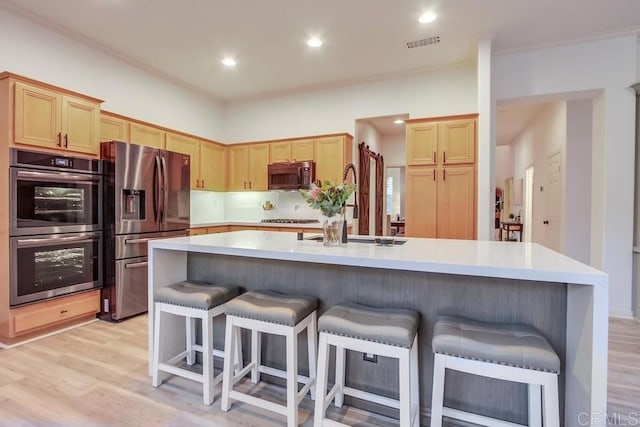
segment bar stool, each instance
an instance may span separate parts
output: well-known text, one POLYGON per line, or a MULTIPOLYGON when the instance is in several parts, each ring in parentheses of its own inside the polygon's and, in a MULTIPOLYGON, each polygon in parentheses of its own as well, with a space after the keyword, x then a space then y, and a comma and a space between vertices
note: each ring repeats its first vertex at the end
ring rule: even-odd
POLYGON ((317 393, 314 415, 314 427, 338 424, 325 418, 326 409, 334 398, 336 407, 342 407, 344 394, 400 410, 400 426, 419 426, 420 421, 419 408, 418 337, 419 313, 413 310, 401 309, 374 308, 354 303, 349 303, 331 307, 318 319, 318 327, 320 331, 318 361, 317 393), (346 349, 399 359, 399 396, 398 400, 345 386, 345 361, 346 349), (335 383, 327 395, 329 345, 336 346, 336 360, 335 383))
POLYGON ((493 418, 445 407, 443 403, 445 378, 445 370, 449 369, 492 378, 528 384, 529 402, 529 426, 542 426, 542 415, 544 415, 544 427, 559 427, 558 375, 560 368, 560 359, 548 342, 536 329, 528 325, 488 323, 454 316, 440 316, 435 326, 432 347, 435 354, 431 415, 431 427, 440 427, 442 423, 442 415, 477 424, 492 426, 517 425, 493 418))
POLYGON ((298 426, 298 407, 300 402, 309 391, 315 399, 317 328, 315 310, 318 303, 317 298, 302 296, 292 296, 272 291, 249 291, 226 304, 226 322, 225 351, 229 355, 225 359, 221 409, 226 412, 231 408, 231 398, 287 416, 288 427, 298 426), (234 385, 250 372, 252 383, 259 383, 261 373, 287 379, 287 404, 283 405, 268 401, 233 389, 234 385), (286 371, 264 366, 261 361, 261 333, 280 335, 286 337, 286 371), (230 366, 239 336, 239 328, 251 329, 251 363, 234 375, 230 366), (298 376, 298 334, 306 329, 307 333, 309 364, 309 377, 298 376), (298 382, 305 384, 298 393, 298 382))
MULTIPOLYGON (((239 291, 237 287, 225 287, 197 281, 184 281, 156 289, 154 295, 155 316, 152 385, 157 388, 162 382, 160 371, 184 377, 203 384, 203 398, 204 404, 209 405, 213 402, 213 387, 222 380, 222 373, 213 378, 213 357, 225 357, 225 352, 213 348, 213 318, 224 313, 224 303, 238 295, 239 291), (165 361, 160 355, 161 349, 162 332, 161 327, 163 312, 185 317, 186 329, 186 343, 185 350, 165 361), (202 374, 176 366, 178 362, 186 358, 187 365, 192 365, 196 362, 195 351, 202 352, 202 374), (202 345, 195 344, 195 319, 200 319, 202 323, 202 345)), ((240 367, 241 361, 238 355, 236 362, 240 367)), ((241 356, 241 351, 236 353, 241 356)))

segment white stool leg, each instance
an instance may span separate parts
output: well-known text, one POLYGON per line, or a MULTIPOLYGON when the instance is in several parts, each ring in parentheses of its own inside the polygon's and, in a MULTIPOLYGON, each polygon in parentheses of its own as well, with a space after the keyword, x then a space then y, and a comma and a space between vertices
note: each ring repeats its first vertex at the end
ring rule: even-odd
POLYGON ((335 396, 335 407, 342 407, 344 400, 345 373, 346 355, 346 349, 337 345, 335 347, 336 354, 335 375, 335 383, 338 387, 337 392, 335 396))
POLYGON ((297 335, 294 330, 294 328, 291 328, 286 335, 286 359, 287 395, 287 427, 297 427, 298 423, 298 407, 297 403, 298 387, 297 376, 298 372, 297 355, 297 335))
POLYGON ((261 364, 261 333, 256 330, 252 330, 251 335, 251 349, 253 368, 251 372, 251 379, 252 383, 257 384, 260 380, 260 373, 259 368, 261 364))
POLYGON ((159 307, 158 303, 155 303, 154 330, 154 339, 152 377, 152 385, 157 388, 161 382, 159 369, 160 357, 160 333, 161 315, 162 311, 159 307))
POLYGON ((325 404, 327 393, 328 371, 329 347, 326 333, 321 332, 319 340, 318 357, 318 368, 316 380, 316 396, 314 414, 314 427, 322 427, 323 422, 325 415, 325 404))
POLYGON ((316 313, 314 312, 310 315, 312 316, 311 321, 307 329, 308 356, 309 376, 309 381, 312 385, 310 389, 311 399, 315 400, 317 395, 316 392, 316 378, 317 348, 317 334, 316 313))
POLYGON ((187 363, 190 366, 194 364, 196 359, 195 356, 195 350, 193 350, 193 346, 195 342, 195 318, 185 316, 186 334, 185 338, 186 338, 187 363))
MULTIPOLYGON (((239 328, 235 328, 233 333, 237 336, 234 337, 236 343, 235 348, 235 352, 234 363, 235 365, 234 369, 234 373, 236 374, 241 371, 244 365, 243 365, 242 342, 239 328)), ((225 356, 226 358, 226 353, 225 356)))
POLYGON ((557 375, 553 374, 549 374, 546 379, 542 387, 542 393, 544 424, 545 427, 559 427, 559 410, 558 387, 558 382, 557 375))
POLYGON ((529 427, 542 427, 542 413, 541 390, 541 386, 537 384, 528 384, 528 417, 529 421, 528 423, 529 427))
POLYGON ((227 316, 226 320, 225 337, 225 352, 223 372, 223 383, 221 399, 221 410, 227 412, 230 408, 231 404, 229 396, 230 392, 233 388, 234 374, 232 363, 235 357, 235 341, 238 337, 233 324, 233 317, 227 316))
POLYGON ((436 353, 434 357, 433 385, 432 392, 431 417, 431 427, 442 427, 442 422, 443 405, 444 395, 445 371, 445 365, 444 356, 436 353))
POLYGON ((411 373, 410 364, 410 350, 407 348, 399 358, 399 386, 400 426, 411 426, 411 390, 410 377, 411 373))
POLYGON ((419 383, 420 379, 419 374, 418 345, 418 339, 416 334, 410 353, 411 374, 410 378, 411 388, 411 410, 415 412, 415 418, 412 425, 415 427, 420 427, 420 414, 419 383))
POLYGON ((212 352, 213 348, 213 317, 206 311, 202 317, 202 345, 203 349, 202 354, 203 376, 203 400, 205 405, 211 405, 213 401, 213 356, 212 352))

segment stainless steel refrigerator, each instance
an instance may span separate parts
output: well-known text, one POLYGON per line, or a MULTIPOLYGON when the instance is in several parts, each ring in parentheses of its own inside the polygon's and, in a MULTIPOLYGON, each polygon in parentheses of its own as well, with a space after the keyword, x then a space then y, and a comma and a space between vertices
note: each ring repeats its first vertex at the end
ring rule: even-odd
POLYGON ((184 154, 116 141, 101 143, 101 152, 104 174, 104 209, 105 267, 102 314, 102 318, 108 320, 119 320, 147 311, 147 244, 149 240, 170 237, 187 236, 190 223, 190 157, 184 154))

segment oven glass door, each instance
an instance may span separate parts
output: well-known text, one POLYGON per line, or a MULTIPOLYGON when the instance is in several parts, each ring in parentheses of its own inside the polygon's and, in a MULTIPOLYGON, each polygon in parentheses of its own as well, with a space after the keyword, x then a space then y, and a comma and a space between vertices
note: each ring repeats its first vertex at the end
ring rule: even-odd
POLYGON ((11 235, 49 234, 63 232, 78 232, 100 230, 102 215, 102 183, 99 175, 35 171, 18 168, 11 168, 11 235))
POLYGON ((10 305, 16 305, 102 286, 102 233, 76 233, 45 236, 22 237, 14 237, 10 239, 11 254, 12 260, 10 305))

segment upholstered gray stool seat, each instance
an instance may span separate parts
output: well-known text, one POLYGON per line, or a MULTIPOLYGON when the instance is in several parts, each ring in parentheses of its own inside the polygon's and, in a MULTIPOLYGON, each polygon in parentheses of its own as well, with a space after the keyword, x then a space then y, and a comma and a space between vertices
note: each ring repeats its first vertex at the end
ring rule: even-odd
POLYGON ((481 376, 526 384, 528 385, 528 426, 559 427, 558 374, 560 370, 560 359, 544 336, 532 326, 519 324, 491 323, 455 316, 444 316, 440 315, 435 325, 432 343, 434 355, 434 365, 431 412, 431 427, 441 427, 443 416, 481 425, 521 425, 506 422, 500 419, 445 406, 444 402, 445 380, 446 372, 450 370, 481 376))
POLYGON ((289 326, 294 326, 316 309, 318 304, 317 298, 305 296, 294 296, 273 291, 264 290, 266 291, 250 291, 243 294, 229 302, 226 307, 226 314, 241 317, 289 326))
POLYGON ((319 331, 375 342, 409 348, 411 347, 419 325, 419 313, 413 310, 392 308, 376 308, 354 303, 347 303, 331 307, 318 319, 318 327, 319 331))
POLYGON ((307 393, 311 393, 311 398, 315 399, 317 331, 316 309, 319 300, 313 297, 289 295, 270 290, 248 291, 225 304, 226 326, 225 351, 230 356, 225 361, 221 408, 225 412, 231 408, 232 401, 236 400, 286 416, 288 427, 298 427, 298 406, 307 393), (259 383, 262 373, 286 379, 286 405, 256 397, 250 392, 244 392, 234 389, 234 385, 250 372, 253 384, 259 383), (262 364, 262 334, 278 335, 286 338, 283 359, 285 363, 285 370, 262 364), (234 353, 239 334, 241 329, 251 330, 251 363, 235 374, 230 369, 230 359, 234 353), (309 376, 298 375, 298 335, 306 330, 309 376), (299 383, 305 384, 299 390, 299 383))
POLYGON ((560 359, 548 342, 536 329, 530 326, 521 324, 487 323, 461 317, 447 316, 440 316, 434 328, 434 334, 432 344, 433 352, 454 356, 529 369, 558 373, 560 369, 560 359))
POLYGON ((418 338, 417 334, 420 318, 419 312, 407 309, 373 307, 351 302, 330 307, 318 320, 318 328, 320 332, 318 359, 318 386, 314 415, 314 427, 338 424, 327 418, 326 411, 332 400, 338 408, 343 405, 344 395, 398 409, 400 425, 418 427, 420 422, 419 398, 418 338), (398 359, 398 369, 399 397, 394 399, 374 393, 362 388, 356 388, 345 385, 346 350, 398 359), (327 393, 330 347, 335 347, 335 383, 327 393))
MULTIPOLYGON (((202 383, 203 387, 203 402, 209 406, 213 401, 214 386, 222 380, 222 373, 214 377, 213 361, 214 357, 225 358, 225 352, 213 348, 213 319, 224 314, 224 304, 239 294, 238 286, 223 286, 197 281, 183 281, 155 289, 154 294, 154 325, 152 383, 154 387, 159 387, 163 380, 162 373, 166 373, 181 376, 202 383), (161 329, 163 314, 185 317, 185 348, 177 354, 169 356, 162 354, 160 342, 167 338, 161 329), (186 357, 187 365, 194 365, 196 361, 196 352, 200 352, 202 356, 202 374, 179 366, 186 357), (201 321, 201 344, 196 344, 196 318, 201 321)), ((238 350, 232 355, 236 369, 242 366, 240 342, 238 339, 238 350)))
POLYGON ((206 310, 224 303, 238 295, 239 291, 238 287, 230 287, 215 285, 209 283, 197 281, 183 281, 164 287, 158 288, 154 294, 154 301, 164 303, 206 310))

